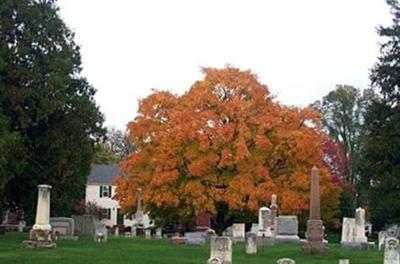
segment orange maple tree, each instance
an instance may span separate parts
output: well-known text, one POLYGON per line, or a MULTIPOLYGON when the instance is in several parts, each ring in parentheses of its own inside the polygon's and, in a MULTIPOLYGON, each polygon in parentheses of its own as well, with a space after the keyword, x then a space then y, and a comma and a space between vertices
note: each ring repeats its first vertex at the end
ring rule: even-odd
POLYGON ((341 188, 331 180, 328 169, 322 161, 323 152, 321 146, 324 136, 321 131, 319 114, 308 108, 303 109, 283 106, 273 100, 267 87, 259 83, 257 79, 251 72, 228 67, 223 69, 204 68, 204 79, 194 83, 188 92, 180 96, 165 92, 156 92, 140 101, 138 117, 128 124, 131 139, 138 149, 121 163, 121 176, 116 180, 117 188, 116 197, 125 211, 132 210, 135 205, 137 188, 143 188, 144 208, 161 217, 175 216, 182 221, 190 221, 197 213, 208 211, 215 219, 223 208, 225 222, 228 216, 248 212, 255 216, 260 206, 269 204, 272 194, 278 194, 280 214, 308 214, 310 181, 310 171, 313 165, 320 167, 320 174, 322 214, 325 219, 331 219, 336 210, 341 188))

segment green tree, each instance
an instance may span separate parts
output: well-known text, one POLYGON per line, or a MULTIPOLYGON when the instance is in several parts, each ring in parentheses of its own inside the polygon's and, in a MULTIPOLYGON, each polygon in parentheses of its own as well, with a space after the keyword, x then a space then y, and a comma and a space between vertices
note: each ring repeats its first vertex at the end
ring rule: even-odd
POLYGON ((360 178, 360 172, 359 168, 360 160, 360 140, 362 133, 362 126, 364 122, 364 115, 367 107, 375 96, 372 89, 361 90, 349 85, 337 85, 335 89, 331 91, 319 101, 314 102, 311 106, 317 109, 322 113, 322 121, 323 127, 328 136, 343 147, 347 161, 345 169, 341 171, 345 175, 338 175, 343 181, 343 190, 341 196, 341 212, 342 216, 352 216, 356 205, 363 203, 358 193, 360 178))
POLYGON ((95 152, 94 154, 92 163, 97 164, 114 164, 118 162, 118 158, 116 154, 104 143, 99 143, 95 145, 95 152))
POLYGON ((23 208, 29 221, 34 214, 37 194, 36 189, 38 184, 46 183, 52 185, 52 215, 67 215, 82 197, 93 154, 93 143, 105 133, 102 128, 103 118, 93 99, 95 91, 81 74, 81 59, 78 45, 74 41, 74 34, 70 31, 59 17, 55 0, 1 0, 0 5, 0 106, 12 135, 17 135, 22 155, 18 160, 17 169, 10 171, 10 178, 5 184, 4 201, 23 208))
POLYGON ((108 148, 115 154, 118 160, 122 160, 128 157, 128 155, 135 151, 135 147, 133 143, 130 142, 128 132, 126 131, 121 130, 111 127, 113 128, 108 128, 107 131, 105 143, 108 148))
POLYGON ((393 0, 388 0, 387 2, 391 8, 393 19, 393 24, 387 27, 378 27, 378 34, 386 39, 381 45, 381 53, 376 64, 373 68, 370 76, 373 87, 380 93, 380 98, 376 99, 368 109, 366 115, 366 119, 364 128, 366 133, 363 143, 363 186, 365 187, 369 202, 371 217, 375 224, 381 226, 387 223, 400 223, 400 149, 400 63, 400 8, 397 1, 393 0))

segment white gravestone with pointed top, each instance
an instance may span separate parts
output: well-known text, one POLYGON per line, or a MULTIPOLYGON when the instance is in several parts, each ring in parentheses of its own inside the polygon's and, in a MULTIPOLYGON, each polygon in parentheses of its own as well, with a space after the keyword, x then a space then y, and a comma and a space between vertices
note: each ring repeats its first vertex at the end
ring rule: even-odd
POLYGON ((399 240, 397 238, 393 237, 387 237, 385 240, 385 245, 384 260, 384 264, 399 264, 400 262, 399 244, 399 240))

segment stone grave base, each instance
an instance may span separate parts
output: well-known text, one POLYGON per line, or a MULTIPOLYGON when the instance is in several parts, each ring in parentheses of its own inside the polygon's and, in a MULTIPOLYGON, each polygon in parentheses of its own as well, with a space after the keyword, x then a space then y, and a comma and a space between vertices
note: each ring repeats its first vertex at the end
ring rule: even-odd
POLYGON ((342 248, 355 249, 371 249, 375 248, 375 242, 341 242, 341 246, 342 248))
POLYGON ((327 246, 324 242, 320 241, 309 241, 303 245, 302 250, 303 253, 311 255, 316 254, 325 255, 329 253, 328 247, 327 246))
POLYGON ((49 241, 40 241, 26 240, 22 242, 22 247, 25 248, 56 248, 56 243, 49 241))
POLYGON ((29 237, 30 239, 22 242, 22 247, 25 248, 56 248, 56 243, 52 242, 51 235, 51 230, 32 229, 30 232, 29 237))
POLYGON ((256 242, 258 247, 259 246, 271 246, 275 244, 275 237, 271 236, 264 237, 258 236, 257 237, 256 242))
POLYGON ((278 243, 300 243, 300 239, 299 236, 295 235, 277 235, 275 239, 275 242, 278 243))

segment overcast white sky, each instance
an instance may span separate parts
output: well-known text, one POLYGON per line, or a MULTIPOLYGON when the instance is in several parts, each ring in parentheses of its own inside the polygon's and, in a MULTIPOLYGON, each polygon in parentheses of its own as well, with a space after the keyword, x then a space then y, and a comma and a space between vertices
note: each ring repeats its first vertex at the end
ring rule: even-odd
POLYGON ((304 106, 324 96, 338 84, 349 84, 361 88, 369 87, 368 73, 379 53, 376 27, 380 24, 389 24, 391 19, 389 9, 384 0, 288 0, 284 1, 272 0, 156 0, 133 1, 129 0, 59 0, 61 16, 67 24, 76 34, 76 40, 82 48, 84 74, 98 91, 95 98, 106 118, 106 125, 124 129, 127 123, 135 117, 138 99, 143 98, 151 93, 151 89, 168 90, 180 94, 190 88, 191 84, 202 77, 200 66, 219 67, 229 64, 244 69, 250 69, 259 76, 260 81, 268 85, 270 90, 282 104, 304 106))

